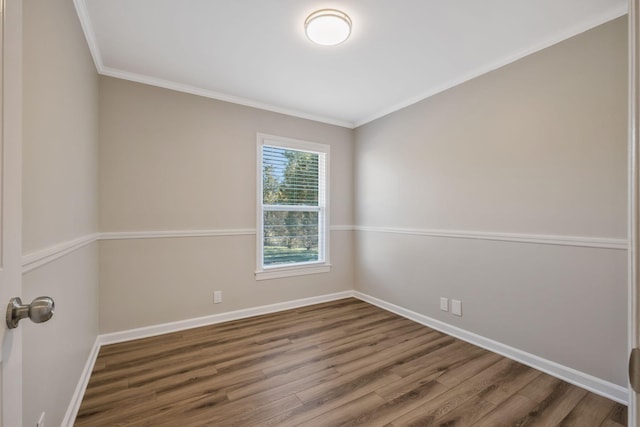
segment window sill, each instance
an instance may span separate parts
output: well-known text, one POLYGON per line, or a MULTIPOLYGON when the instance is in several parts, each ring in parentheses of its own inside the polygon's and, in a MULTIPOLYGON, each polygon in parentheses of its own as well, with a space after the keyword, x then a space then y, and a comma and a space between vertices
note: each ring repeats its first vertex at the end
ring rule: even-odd
POLYGON ((255 272, 255 276, 256 280, 266 280, 273 279, 296 276, 305 275, 324 273, 330 272, 331 268, 331 264, 322 264, 318 265, 308 265, 301 267, 285 267, 259 271, 255 272))

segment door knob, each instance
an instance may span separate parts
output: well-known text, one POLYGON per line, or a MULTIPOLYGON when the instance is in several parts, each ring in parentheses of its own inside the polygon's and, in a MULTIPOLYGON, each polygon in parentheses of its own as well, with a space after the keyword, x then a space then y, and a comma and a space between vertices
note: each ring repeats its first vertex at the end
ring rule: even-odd
POLYGON ((17 327, 20 320, 28 317, 35 323, 40 323, 48 321, 53 316, 55 304, 52 298, 44 296, 35 298, 30 304, 23 305, 21 299, 17 297, 11 299, 7 307, 6 318, 6 324, 9 329, 13 329, 17 327))

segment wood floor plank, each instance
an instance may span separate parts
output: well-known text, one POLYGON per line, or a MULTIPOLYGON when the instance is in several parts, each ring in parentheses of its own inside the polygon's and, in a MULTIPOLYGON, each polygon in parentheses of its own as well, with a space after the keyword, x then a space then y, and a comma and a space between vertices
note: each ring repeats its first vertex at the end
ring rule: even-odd
POLYGON ((521 389, 518 393, 519 394, 528 398, 532 401, 537 403, 541 403, 551 395, 557 387, 562 386, 563 381, 557 378, 547 375, 541 375, 521 389))
POLYGON ((366 356, 345 364, 338 367, 338 371, 346 373, 351 372, 364 366, 379 365, 386 365, 388 360, 395 360, 392 358, 399 357, 402 353, 402 359, 395 363, 393 367, 408 363, 428 353, 452 344, 456 341, 454 338, 431 333, 418 338, 398 343, 393 346, 384 348, 377 352, 371 352, 366 356))
POLYGON ((271 420, 267 425, 288 426, 295 426, 328 412, 379 389, 386 387, 401 377, 392 373, 390 368, 393 362, 382 361, 377 365, 365 365, 348 374, 342 374, 334 379, 298 392, 297 396, 304 402, 303 406, 271 420))
POLYGON ((608 418, 615 423, 626 425, 628 417, 628 410, 627 406, 618 404, 619 405, 615 405, 608 417, 608 418))
MULTIPOLYGON (((493 410, 500 405, 519 390, 542 374, 541 373, 523 365, 513 367, 514 368, 510 375, 497 379, 491 384, 476 395, 452 411, 438 418, 434 418, 434 422, 441 425, 454 426, 471 425, 493 410)), ((438 378, 439 383, 442 378, 438 378)))
POLYGON ((438 365, 439 369, 443 370, 442 374, 438 379, 438 381, 448 387, 454 387, 466 380, 474 376, 489 366, 501 360, 500 356, 493 353, 483 351, 479 352, 468 351, 466 359, 457 354, 444 358, 443 363, 438 365))
MULTIPOLYGON (((364 426, 371 427, 384 426, 396 419, 399 413, 404 413, 409 412, 425 404, 429 401, 447 391, 447 388, 435 380, 434 378, 416 381, 415 386, 411 388, 410 392, 405 393, 390 400, 384 399, 384 403, 376 408, 358 416, 344 423, 344 426, 364 426)), ((438 376, 435 373, 433 377, 438 376)))
MULTIPOLYGON (((325 383, 328 377, 333 378, 337 376, 337 371, 332 368, 326 368, 319 370, 307 367, 303 367, 298 370, 291 372, 266 378, 259 382, 255 382, 236 387, 230 387, 227 392, 227 396, 232 401, 263 392, 268 392, 284 385, 291 393, 295 393, 291 385, 303 378, 301 383, 305 387, 311 387, 313 383, 321 384, 325 383)), ((296 392, 301 390, 299 387, 296 392)))
MULTIPOLYGON (((326 394, 319 395, 315 399, 307 401, 300 407, 282 414, 268 421, 265 426, 291 427, 299 425, 323 414, 328 414, 335 409, 371 393, 376 390, 385 387, 399 377, 388 372, 372 372, 365 377, 359 377, 355 382, 347 382, 333 388, 327 390, 326 394)), ((334 380, 337 382, 344 376, 342 375, 334 380)))
POLYGON ((547 426, 551 425, 555 426, 559 425, 562 421, 586 395, 587 391, 562 382, 555 387, 551 394, 528 413, 526 417, 518 421, 521 425, 534 426, 547 426))
POLYGON ((498 405, 509 397, 517 392, 532 381, 542 373, 524 365, 521 365, 516 368, 511 376, 493 384, 482 392, 483 399, 493 404, 498 405))
POLYGON ((93 397, 105 394, 109 394, 115 392, 123 390, 129 387, 129 379, 123 379, 106 383, 99 385, 93 385, 92 387, 88 387, 84 395, 84 399, 89 399, 93 397))
MULTIPOLYGON (((402 376, 406 376, 423 369, 423 367, 443 358, 453 361, 472 358, 476 354, 487 351, 473 346, 465 342, 459 341, 455 341, 450 345, 434 350, 409 362, 394 368, 394 372, 402 376)), ((446 337, 446 335, 442 335, 442 339, 446 337)))
POLYGON ((537 403, 527 397, 520 394, 516 394, 486 414, 479 420, 471 425, 474 427, 501 427, 522 426, 526 425, 526 418, 528 413, 535 407, 537 403))
POLYGON ((430 381, 435 380, 447 390, 461 383, 466 379, 479 373, 501 360, 500 356, 490 353, 485 353, 475 358, 471 357, 460 360, 456 359, 452 363, 448 363, 446 357, 430 364, 425 364, 423 368, 391 384, 383 390, 376 391, 377 393, 388 401, 394 400, 414 391, 415 388, 430 381), (459 380, 456 382, 446 381, 443 383, 440 379, 446 375, 451 375, 459 380), (473 370, 468 369, 469 365, 473 365, 473 370), (459 370, 464 374, 458 374, 459 370))
POLYGON ((343 372, 348 370, 348 366, 352 367, 356 364, 362 364, 362 359, 367 357, 376 352, 394 347, 400 343, 420 336, 422 335, 411 330, 408 331, 400 331, 392 336, 385 334, 379 337, 375 336, 370 340, 363 341, 347 344, 337 347, 333 347, 328 350, 318 349, 315 356, 306 360, 293 361, 293 363, 285 361, 279 365, 276 363, 271 367, 264 368, 263 370, 268 376, 311 364, 316 364, 324 367, 331 366, 343 372))
POLYGON ((317 342, 317 337, 310 337, 309 339, 316 343, 317 346, 322 349, 330 349, 333 347, 340 346, 352 342, 355 337, 362 339, 366 339, 373 335, 385 335, 391 333, 403 333, 417 330, 422 328, 422 326, 416 323, 412 322, 407 323, 406 320, 395 316, 388 321, 380 325, 374 326, 370 328, 364 328, 356 333, 345 328, 338 329, 344 335, 337 339, 325 342, 317 342))
POLYGON ((470 426, 490 412, 495 409, 496 405, 484 399, 482 395, 476 395, 464 403, 453 410, 434 420, 434 425, 447 426, 470 426))
POLYGON ((410 425, 427 425, 444 416, 473 397, 488 390, 493 390, 497 384, 501 383, 519 374, 525 369, 530 369, 518 363, 507 359, 502 359, 476 375, 449 390, 416 409, 400 416, 391 423, 395 426, 410 425))
POLYGON ((308 421, 296 425, 303 426, 314 427, 319 425, 326 426, 343 426, 351 420, 359 417, 375 409, 386 402, 374 392, 350 401, 347 403, 308 421))
POLYGON ((428 337, 418 338, 402 342, 394 346, 385 348, 376 353, 380 357, 371 357, 369 356, 357 359, 356 361, 335 368, 344 375, 340 379, 330 384, 323 384, 298 393, 299 398, 305 402, 316 399, 321 396, 336 389, 336 386, 342 386, 346 385, 352 387, 366 381, 366 379, 382 375, 393 375, 394 379, 401 378, 392 372, 391 368, 396 365, 412 358, 417 354, 421 355, 425 350, 424 348, 434 340, 428 337))
POLYGON ((542 402, 552 402, 554 398, 563 392, 569 385, 558 379, 547 375, 541 374, 535 378, 529 383, 485 416, 478 421, 474 426, 481 427, 525 425, 537 416, 537 411, 540 411, 542 402))
POLYGON ((387 425, 496 426, 533 425, 552 426, 617 427, 626 425, 626 407, 487 351, 353 298, 339 300, 107 346, 101 349, 75 422, 75 426, 155 426, 321 426, 383 426, 387 425))
POLYGON ((237 405, 234 407, 232 402, 224 406, 224 411, 219 411, 213 412, 204 407, 194 410, 172 412, 162 417, 157 417, 157 424, 164 424, 172 426, 185 426, 196 425, 219 426, 256 426, 280 413, 281 413, 303 405, 295 395, 290 395, 283 398, 263 403, 259 403, 248 401, 243 401, 233 402, 237 405))
POLYGON ((592 394, 587 394, 559 424, 564 427, 598 426, 605 421, 608 415, 611 411, 615 403, 608 399, 592 394))
POLYGON ((297 395, 297 393, 315 385, 321 384, 333 381, 341 377, 341 374, 331 367, 327 369, 311 375, 300 377, 293 381, 287 382, 278 386, 272 387, 262 391, 257 392, 247 397, 243 397, 242 399, 254 400, 260 402, 266 402, 274 400, 277 400, 289 395, 297 395))

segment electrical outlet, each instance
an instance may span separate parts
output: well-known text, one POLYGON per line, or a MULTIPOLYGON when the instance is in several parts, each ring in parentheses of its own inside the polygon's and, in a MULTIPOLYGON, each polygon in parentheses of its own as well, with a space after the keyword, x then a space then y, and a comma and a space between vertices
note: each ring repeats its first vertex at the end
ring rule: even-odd
POLYGON ((214 295, 213 300, 214 304, 221 303, 222 301, 222 291, 214 291, 214 295))
POLYGON ((451 310, 452 314, 459 316, 462 316, 462 304, 460 300, 457 300, 453 299, 452 301, 451 310))
POLYGON ((448 312, 449 310, 449 302, 448 298, 442 297, 440 299, 440 309, 443 311, 448 312))
POLYGON ((36 424, 36 427, 45 427, 45 412, 42 412, 36 424))

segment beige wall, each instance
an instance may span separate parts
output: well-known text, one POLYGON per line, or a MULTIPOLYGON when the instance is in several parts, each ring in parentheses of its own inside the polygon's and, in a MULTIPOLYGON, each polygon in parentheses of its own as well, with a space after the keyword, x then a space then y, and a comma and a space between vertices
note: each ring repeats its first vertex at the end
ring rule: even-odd
POLYGON ((71 0, 60 0, 41 2, 26 0, 24 4, 24 83, 23 206, 24 225, 23 236, 23 251, 27 253, 87 234, 94 233, 97 229, 97 101, 98 94, 97 75, 71 0))
MULTIPOLYGON (((107 77, 100 77, 100 226, 101 232, 256 229, 256 136, 257 132, 331 144, 330 215, 332 225, 348 225, 353 223, 352 200, 353 135, 352 130, 107 77)), ((331 236, 331 273, 263 281, 255 281, 255 235, 186 238, 114 240, 100 242, 100 332, 108 332, 156 324, 352 289, 353 285, 352 231, 332 231, 331 236), (223 290, 223 303, 212 305, 213 290, 223 290)))
MULTIPOLYGON (((626 238, 626 19, 621 18, 356 129, 355 175, 356 221, 358 226, 616 238, 626 238)), ((361 231, 356 235, 357 290, 621 385, 626 385, 626 251, 409 235, 361 231), (464 316, 460 318, 438 310, 439 297, 462 299, 464 316)))
MULTIPOLYGON (((24 0, 23 38, 23 252, 27 254, 76 238, 97 232, 97 205, 98 83, 96 72, 71 0, 24 0)), ((27 301, 39 295, 50 295, 56 302, 56 313, 47 324, 37 325, 23 321, 23 425, 34 425, 41 412, 46 411, 46 425, 60 425, 98 331, 97 302, 97 244, 92 244, 24 275, 22 298, 27 301)))

